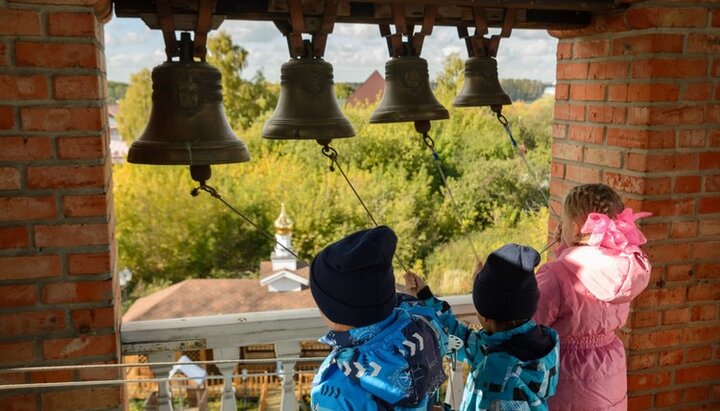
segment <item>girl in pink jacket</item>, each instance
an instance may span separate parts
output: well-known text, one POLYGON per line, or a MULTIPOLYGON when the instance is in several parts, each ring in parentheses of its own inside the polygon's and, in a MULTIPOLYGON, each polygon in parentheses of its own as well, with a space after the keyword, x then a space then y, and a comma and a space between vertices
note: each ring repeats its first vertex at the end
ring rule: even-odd
POLYGON ((634 214, 630 208, 626 209, 618 195, 608 186, 601 184, 588 184, 575 187, 567 194, 564 202, 560 232, 561 245, 556 252, 558 259, 538 268, 536 276, 541 294, 535 320, 556 330, 560 336, 560 357, 559 378, 556 395, 548 401, 552 411, 579 410, 627 410, 627 384, 625 351, 622 343, 615 333, 627 320, 631 301, 646 287, 650 277, 651 265, 645 253, 638 247, 647 241, 635 224, 634 220, 651 215, 647 213, 634 214))

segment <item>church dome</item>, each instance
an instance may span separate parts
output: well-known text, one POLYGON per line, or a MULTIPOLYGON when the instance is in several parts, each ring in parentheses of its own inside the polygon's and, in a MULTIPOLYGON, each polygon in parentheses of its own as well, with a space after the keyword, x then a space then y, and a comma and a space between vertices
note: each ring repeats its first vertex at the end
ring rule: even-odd
POLYGON ((284 203, 281 203, 281 210, 280 214, 274 223, 274 226, 277 234, 282 235, 288 235, 292 232, 293 224, 293 220, 289 218, 286 212, 285 208, 284 203))

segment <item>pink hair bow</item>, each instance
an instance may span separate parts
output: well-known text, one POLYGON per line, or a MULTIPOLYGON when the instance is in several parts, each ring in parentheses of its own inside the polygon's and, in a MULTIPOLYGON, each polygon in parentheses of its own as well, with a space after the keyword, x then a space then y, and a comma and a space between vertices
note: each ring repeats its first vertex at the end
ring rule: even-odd
POLYGON ((617 215, 615 219, 611 220, 607 215, 599 213, 590 213, 585 223, 581 229, 581 234, 589 234, 588 245, 595 245, 628 253, 639 251, 638 246, 643 244, 647 241, 645 237, 635 224, 635 220, 653 215, 647 212, 633 213, 632 208, 625 208, 623 212, 617 215))

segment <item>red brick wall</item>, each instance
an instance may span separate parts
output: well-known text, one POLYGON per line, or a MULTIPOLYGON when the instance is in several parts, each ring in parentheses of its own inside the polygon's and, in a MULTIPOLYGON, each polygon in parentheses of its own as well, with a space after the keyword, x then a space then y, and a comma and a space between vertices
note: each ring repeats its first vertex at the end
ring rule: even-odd
POLYGON ((623 12, 597 19, 586 30, 551 32, 559 38, 551 194, 556 210, 569 188, 580 183, 603 182, 617 189, 633 209, 653 212, 655 217, 644 222, 643 229, 649 241, 645 248, 652 257, 654 268, 649 288, 639 296, 623 336, 628 354, 630 409, 720 409, 720 240, 720 2, 635 1, 623 12))
MULTIPOLYGON (((119 356, 119 295, 115 271, 115 244, 113 233, 111 166, 107 148, 103 22, 109 15, 109 0, 50 0, 0 1, 0 367, 104 363, 117 363, 119 356)), ((121 407, 122 387, 116 386, 26 391, 0 391, 0 409, 35 410, 117 409, 121 407)), ((0 384, 117 379, 120 374, 113 370, 64 370, 48 372, 0 374, 0 384)))

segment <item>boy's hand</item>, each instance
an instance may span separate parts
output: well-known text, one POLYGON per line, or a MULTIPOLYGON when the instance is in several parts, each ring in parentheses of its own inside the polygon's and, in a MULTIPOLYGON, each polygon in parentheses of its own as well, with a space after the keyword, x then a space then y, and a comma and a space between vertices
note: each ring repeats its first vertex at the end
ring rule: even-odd
POLYGON ((555 231, 553 240, 556 242, 560 243, 562 240, 562 225, 558 225, 557 229, 555 231))
POLYGON ((475 276, 481 271, 484 266, 484 265, 483 261, 478 261, 473 271, 473 276, 475 276))
POLYGON ((422 278, 418 275, 407 270, 404 274, 405 284, 408 294, 415 296, 417 296, 417 293, 424 288, 426 284, 422 278))

